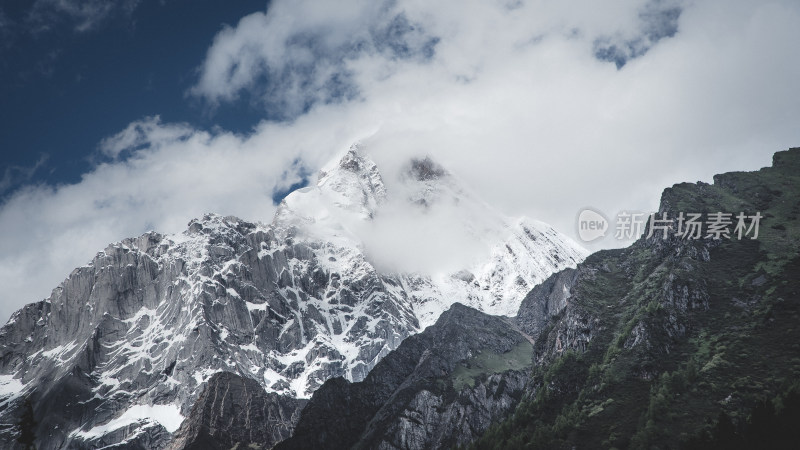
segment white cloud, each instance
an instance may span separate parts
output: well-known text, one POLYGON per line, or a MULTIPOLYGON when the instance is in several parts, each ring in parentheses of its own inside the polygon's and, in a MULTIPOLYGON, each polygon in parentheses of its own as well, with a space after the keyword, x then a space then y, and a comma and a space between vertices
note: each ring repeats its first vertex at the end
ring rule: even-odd
POLYGON ((274 212, 272 196, 275 189, 284 189, 298 180, 299 167, 292 162, 297 158, 319 166, 322 154, 339 150, 361 136, 341 127, 320 127, 313 114, 289 128, 279 124, 263 124, 252 136, 238 136, 227 132, 211 133, 192 129, 185 125, 161 124, 156 117, 135 122, 117 135, 106 139, 100 147, 111 157, 127 156, 100 163, 77 184, 56 186, 37 185, 25 187, 8 196, 0 206, 0 279, 4 287, 0 312, 6 316, 21 305, 45 297, 73 268, 86 263, 109 243, 153 229, 164 233, 182 232, 190 219, 208 212, 236 215, 250 220, 269 222, 274 212), (124 144, 133 145, 132 149, 123 148, 124 144))
POLYGON ((350 99, 357 96, 357 87, 352 84, 347 63, 364 55, 380 55, 390 58, 413 58, 426 55, 432 44, 421 29, 421 24, 410 22, 394 2, 386 1, 352 0, 345 3, 337 3, 303 0, 272 2, 267 13, 257 12, 242 18, 236 27, 226 27, 215 38, 201 67, 199 81, 189 94, 204 98, 212 105, 237 100, 244 91, 274 114, 291 118, 306 111, 309 104, 320 101, 326 102, 350 99))
POLYGON ((6 168, 0 181, 0 195, 11 189, 19 185, 27 182, 32 178, 35 173, 41 169, 49 158, 49 154, 42 154, 34 165, 29 167, 12 165, 7 167, 6 168))
POLYGON ((142 119, 100 145, 107 159, 75 185, 26 187, 0 205, 0 278, 4 313, 47 294, 72 268, 85 262, 108 243, 152 228, 166 232, 180 231, 190 219, 210 211, 269 222, 273 211, 271 193, 297 180, 297 160, 312 170, 359 138, 379 163, 395 163, 410 154, 430 154, 490 203, 508 214, 527 214, 574 235, 574 217, 583 206, 592 206, 612 216, 619 210, 653 210, 664 187, 680 181, 711 180, 712 174, 732 170, 751 170, 769 164, 772 152, 800 144, 800 94, 795 85, 799 78, 800 4, 793 1, 604 2, 601 8, 596 1, 551 2, 422 2, 409 0, 376 5, 372 2, 273 2, 267 12, 250 15, 215 37, 192 93, 214 104, 249 100, 269 108, 281 107, 290 121, 262 124, 248 136, 199 131, 186 124, 162 124, 156 119, 142 119), (596 58, 598 45, 628 45, 624 67, 596 58), (681 6, 674 36, 655 29, 666 22, 654 20, 653 8, 664 11, 681 6))
POLYGON ((106 156, 112 159, 118 159, 123 155, 133 153, 144 148, 154 149, 177 143, 191 137, 194 131, 190 126, 183 124, 162 125, 159 115, 130 123, 123 131, 100 141, 99 150, 106 156))

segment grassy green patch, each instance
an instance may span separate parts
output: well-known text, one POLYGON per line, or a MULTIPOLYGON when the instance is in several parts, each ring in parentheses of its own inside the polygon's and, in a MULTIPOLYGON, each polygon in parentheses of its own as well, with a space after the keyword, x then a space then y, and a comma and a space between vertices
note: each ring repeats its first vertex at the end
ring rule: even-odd
POLYGON ((454 389, 459 391, 466 386, 473 387, 478 379, 492 374, 501 373, 510 370, 523 370, 531 367, 532 363, 532 356, 533 348, 529 341, 523 340, 509 351, 505 353, 500 354, 489 351, 486 351, 468 360, 461 363, 456 367, 451 376, 454 389))

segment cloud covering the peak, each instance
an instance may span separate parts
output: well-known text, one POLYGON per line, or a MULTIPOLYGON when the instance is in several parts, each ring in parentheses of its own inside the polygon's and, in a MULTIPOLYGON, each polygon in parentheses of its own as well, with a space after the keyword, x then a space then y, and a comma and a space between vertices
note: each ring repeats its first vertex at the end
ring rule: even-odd
MULTIPOLYGON (((590 205, 612 216, 620 210, 654 210, 663 187, 682 181, 710 181, 713 174, 731 170, 753 170, 769 164, 772 152, 800 145, 800 94, 795 85, 799 78, 800 6, 796 1, 630 0, 551 2, 539 1, 339 2, 305 1, 272 1, 266 11, 254 13, 218 33, 198 67, 197 84, 186 94, 212 111, 243 103, 263 109, 266 120, 246 135, 220 129, 200 130, 190 124, 165 123, 156 117, 132 118, 128 127, 98 144, 95 168, 74 185, 30 185, 6 195, 0 208, 0 281, 4 286, 1 315, 7 316, 22 304, 45 297, 68 273, 110 242, 147 231, 180 232, 191 218, 210 212, 268 222, 274 212, 273 194, 296 183, 359 140, 379 165, 399 165, 410 156, 430 155, 487 202, 508 215, 529 215, 574 236, 574 220, 580 208, 590 205)), ((625 244, 606 240, 601 247, 625 244)))

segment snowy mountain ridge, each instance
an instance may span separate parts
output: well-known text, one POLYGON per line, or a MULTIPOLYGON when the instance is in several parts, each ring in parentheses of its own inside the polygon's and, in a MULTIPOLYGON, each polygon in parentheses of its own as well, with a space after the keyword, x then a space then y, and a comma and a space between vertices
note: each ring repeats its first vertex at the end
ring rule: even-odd
MULTIPOLYGON (((28 305, 14 314, 0 332, 0 416, 5 424, 13 422, 25 397, 31 399, 44 431, 40 448, 80 447, 132 443, 148 447, 163 447, 188 413, 207 380, 216 372, 231 371, 256 381, 268 392, 305 399, 328 378, 340 376, 360 381, 379 360, 406 338, 434 322, 456 300, 491 314, 514 315, 527 291, 555 271, 576 265, 587 252, 545 224, 527 219, 507 220, 468 193, 451 174, 429 159, 410 160, 400 179, 387 180, 375 164, 357 145, 320 172, 317 183, 289 194, 279 206, 271 225, 257 224, 211 214, 190 223, 185 233, 166 236, 152 232, 108 246, 87 265, 74 270, 47 300, 28 305), (393 266, 392 258, 413 260, 416 256, 437 261, 437 254, 451 251, 437 243, 463 242, 469 236, 481 251, 462 253, 452 248, 457 260, 467 254, 478 257, 453 270, 409 271, 407 265, 393 266), (387 237, 400 236, 398 226, 413 230, 405 237, 418 237, 423 245, 402 241, 398 249, 386 249, 387 237)), ((14 430, 0 428, 0 442, 13 442, 14 430)))

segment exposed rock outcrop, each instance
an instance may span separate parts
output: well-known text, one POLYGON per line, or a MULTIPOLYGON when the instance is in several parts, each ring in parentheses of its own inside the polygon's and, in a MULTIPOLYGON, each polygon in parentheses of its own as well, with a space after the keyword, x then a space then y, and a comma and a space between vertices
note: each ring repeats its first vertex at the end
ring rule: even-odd
POLYGON ((329 380, 314 395, 302 413, 293 437, 278 445, 278 449, 324 448, 329 449, 363 448, 380 449, 402 448, 406 449, 445 448, 467 444, 479 436, 494 422, 508 415, 518 403, 523 392, 531 362, 531 344, 521 333, 501 318, 490 316, 460 304, 454 304, 435 324, 419 334, 406 339, 400 347, 385 357, 362 382, 351 383, 341 378, 329 380))
POLYGON ((225 450, 239 446, 243 448, 261 448, 268 449, 290 436, 307 401, 264 391, 263 387, 255 381, 229 372, 220 372, 211 377, 169 446, 169 450, 225 450))
MULTIPOLYGON (((233 372, 260 385, 265 392, 305 399, 327 380, 338 376, 357 382, 402 341, 436 320, 457 299, 494 312, 513 314, 527 289, 556 270, 576 264, 585 254, 581 248, 546 225, 528 220, 508 221, 468 194, 453 177, 430 160, 410 164, 415 175, 395 180, 396 194, 389 191, 384 173, 356 145, 322 171, 316 184, 289 194, 279 206, 272 222, 266 225, 210 214, 191 222, 183 234, 163 235, 152 232, 108 246, 86 265, 73 271, 48 299, 18 310, 0 331, 0 423, 15 424, 26 398, 32 402, 38 449, 100 447, 108 445, 163 448, 191 411, 215 372, 233 372), (377 218, 389 200, 416 212, 419 198, 425 198, 430 212, 444 206, 458 218, 455 224, 480 237, 490 251, 451 274, 445 271, 436 276, 391 270, 377 264, 356 230, 380 227, 377 218)), ((14 446, 18 429, 0 426, 0 446, 14 446)), ((267 432, 281 436, 283 428, 267 432)))

